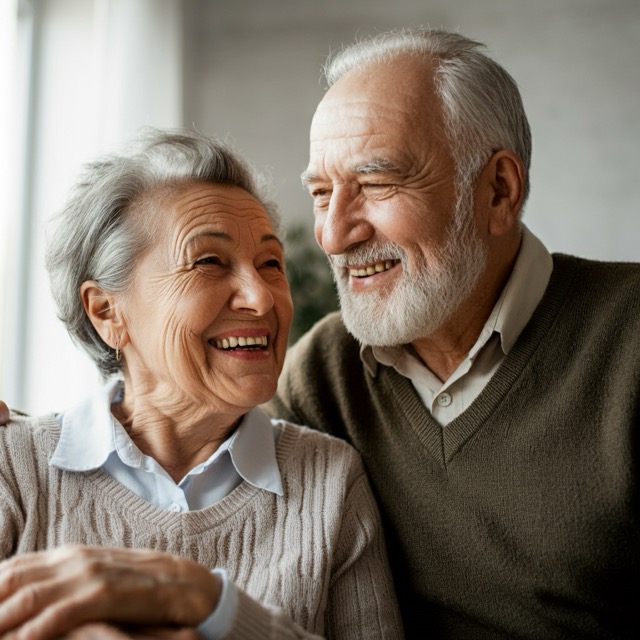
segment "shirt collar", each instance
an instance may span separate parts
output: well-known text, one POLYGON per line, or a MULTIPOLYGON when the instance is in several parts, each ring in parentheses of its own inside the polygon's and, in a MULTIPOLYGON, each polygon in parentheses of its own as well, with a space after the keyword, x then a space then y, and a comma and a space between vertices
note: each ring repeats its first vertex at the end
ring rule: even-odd
POLYGON ((87 471, 99 468, 104 464, 110 454, 116 447, 114 439, 113 419, 110 410, 111 402, 120 389, 121 381, 112 381, 78 404, 67 410, 58 418, 61 424, 61 433, 57 446, 49 463, 59 468, 72 471, 87 471))
MULTIPOLYGON (((484 326, 480 336, 468 355, 472 359, 495 331, 499 334, 503 353, 508 354, 542 298, 548 284, 553 267, 552 257, 544 245, 526 226, 522 225, 522 237, 519 251, 508 281, 484 326)), ((376 376, 379 364, 393 366, 404 354, 406 347, 372 347, 363 343, 360 348, 360 356, 365 368, 371 376, 376 376)))
POLYGON ((530 319, 541 300, 547 287, 553 268, 553 259, 544 245, 524 224, 520 250, 508 281, 485 327, 500 334, 503 352, 507 355, 512 348, 520 334, 530 319))
POLYGON ((284 493, 276 456, 276 449, 273 424, 268 416, 260 408, 256 407, 247 413, 229 441, 228 449, 233 463, 237 471, 246 481, 255 486, 280 495, 284 493))
MULTIPOLYGON (((59 418, 61 425, 61 436, 49 464, 62 469, 72 471, 88 471, 101 468, 111 453, 116 450, 123 463, 133 467, 141 467, 143 455, 135 445, 124 428, 114 420, 110 410, 111 403, 121 388, 122 381, 112 381, 79 404, 65 411, 59 418)), ((245 415, 234 432, 208 460, 195 467, 190 473, 200 473, 215 459, 227 450, 238 474, 245 480, 258 488, 283 495, 282 483, 276 457, 274 428, 268 416, 259 408, 254 408, 245 415)))

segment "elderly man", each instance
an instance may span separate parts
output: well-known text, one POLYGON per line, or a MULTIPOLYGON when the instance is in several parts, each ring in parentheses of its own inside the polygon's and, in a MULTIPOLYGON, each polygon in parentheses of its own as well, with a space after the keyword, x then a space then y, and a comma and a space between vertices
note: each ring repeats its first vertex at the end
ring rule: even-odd
POLYGON ((519 220, 527 195, 531 145, 529 128, 515 81, 475 43, 457 34, 416 30, 382 35, 345 49, 325 69, 329 87, 312 120, 309 164, 302 178, 314 201, 316 239, 329 257, 339 290, 342 311, 323 320, 289 352, 278 395, 269 408, 274 414, 345 437, 361 451, 381 507, 407 637, 476 638, 634 638, 640 625, 635 588, 640 578, 637 471, 640 412, 640 265, 597 263, 562 255, 552 255, 519 220))

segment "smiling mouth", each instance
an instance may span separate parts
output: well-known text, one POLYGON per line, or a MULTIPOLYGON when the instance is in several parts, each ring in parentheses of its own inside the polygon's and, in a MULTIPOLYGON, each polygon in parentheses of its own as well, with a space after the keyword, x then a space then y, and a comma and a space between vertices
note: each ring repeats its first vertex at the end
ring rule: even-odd
POLYGON ((386 260, 371 264, 365 267, 349 268, 348 271, 350 276, 359 278, 368 277, 389 270, 399 263, 399 260, 386 260))
POLYGON ((235 337, 231 336, 220 339, 211 340, 210 343, 214 345, 216 348, 224 350, 266 350, 268 346, 268 336, 244 337, 235 337))

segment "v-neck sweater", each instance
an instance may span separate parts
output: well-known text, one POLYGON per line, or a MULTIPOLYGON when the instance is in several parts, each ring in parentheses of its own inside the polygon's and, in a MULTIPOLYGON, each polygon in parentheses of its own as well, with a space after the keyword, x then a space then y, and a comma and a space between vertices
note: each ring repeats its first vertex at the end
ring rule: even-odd
POLYGON ((276 398, 266 407, 272 415, 307 424, 346 439, 360 451, 381 509, 407 639, 424 637, 428 630, 445 639, 545 638, 634 638, 640 625, 635 589, 640 578, 640 530, 638 514, 638 430, 640 426, 640 265, 603 263, 554 254, 554 269, 543 299, 501 366, 472 404, 444 428, 434 420, 409 380, 384 364, 371 373, 362 363, 359 343, 347 333, 337 313, 325 318, 289 351, 276 398))

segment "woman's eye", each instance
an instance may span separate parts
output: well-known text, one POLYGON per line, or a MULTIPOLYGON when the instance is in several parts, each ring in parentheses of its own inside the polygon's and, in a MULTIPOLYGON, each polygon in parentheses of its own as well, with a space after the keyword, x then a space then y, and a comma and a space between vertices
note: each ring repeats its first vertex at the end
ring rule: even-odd
POLYGON ((219 257, 215 256, 207 256, 197 260, 195 263, 197 265, 221 265, 221 261, 219 257))
POLYGON ((263 267, 280 269, 282 264, 280 260, 274 258, 274 259, 267 260, 263 265, 263 267))

